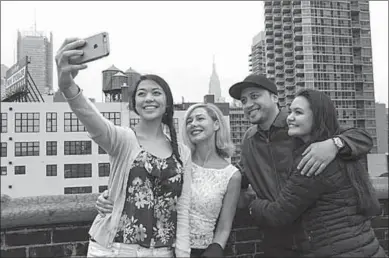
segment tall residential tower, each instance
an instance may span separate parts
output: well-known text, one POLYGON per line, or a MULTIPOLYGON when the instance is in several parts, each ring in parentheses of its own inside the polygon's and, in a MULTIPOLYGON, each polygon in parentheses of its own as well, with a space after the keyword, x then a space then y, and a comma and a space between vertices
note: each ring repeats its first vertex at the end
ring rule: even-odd
POLYGON ((253 39, 253 41, 251 49, 252 52, 249 56, 249 60, 250 72, 257 74, 265 75, 266 73, 266 62, 265 41, 265 33, 266 32, 262 31, 256 35, 253 39))
MULTIPOLYGON (((348 126, 364 128, 372 135, 374 142, 373 152, 377 152, 375 113, 371 36, 369 10, 369 2, 364 0, 322 1, 266 0, 264 4, 265 18, 265 46, 266 56, 265 60, 266 75, 276 83, 281 106, 290 104, 298 88, 313 88, 323 91, 331 97, 337 107, 338 117, 342 126, 348 126)), ((256 66, 252 66, 252 73, 258 72, 256 66)))

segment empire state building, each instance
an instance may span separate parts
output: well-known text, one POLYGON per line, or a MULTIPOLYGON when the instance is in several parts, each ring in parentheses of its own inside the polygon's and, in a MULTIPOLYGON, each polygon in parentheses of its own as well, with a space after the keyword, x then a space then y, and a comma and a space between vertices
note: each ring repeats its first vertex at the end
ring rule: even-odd
POLYGON ((207 93, 211 94, 215 96, 215 102, 224 102, 224 98, 222 98, 221 93, 220 81, 216 71, 216 67, 214 59, 213 61, 213 67, 212 74, 210 78, 209 87, 209 92, 207 93))

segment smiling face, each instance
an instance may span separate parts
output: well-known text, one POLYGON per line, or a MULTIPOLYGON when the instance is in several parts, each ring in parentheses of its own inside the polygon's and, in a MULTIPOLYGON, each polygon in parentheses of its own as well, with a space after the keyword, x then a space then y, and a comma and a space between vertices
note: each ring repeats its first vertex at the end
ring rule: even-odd
POLYGON ((272 119, 272 114, 276 113, 278 108, 277 105, 278 97, 266 90, 262 88, 253 87, 249 87, 242 90, 241 96, 240 100, 241 100, 244 112, 246 116, 250 121, 251 123, 256 124, 263 124, 267 123, 269 119, 272 119))
POLYGON ((287 123, 289 128, 288 131, 288 135, 301 138, 306 142, 310 139, 313 123, 313 113, 310 107, 308 100, 302 96, 297 96, 293 101, 290 106, 290 113, 287 118, 287 123))
POLYGON ((214 141, 215 133, 219 128, 219 123, 213 119, 209 114, 205 108, 200 107, 193 110, 188 116, 186 120, 186 131, 188 138, 191 143, 195 145, 201 142, 207 141, 211 140, 214 141))
POLYGON ((136 110, 141 118, 148 120, 162 119, 163 116, 166 110, 166 95, 161 87, 155 82, 151 80, 144 80, 139 84, 137 89, 135 93, 135 106, 136 110))

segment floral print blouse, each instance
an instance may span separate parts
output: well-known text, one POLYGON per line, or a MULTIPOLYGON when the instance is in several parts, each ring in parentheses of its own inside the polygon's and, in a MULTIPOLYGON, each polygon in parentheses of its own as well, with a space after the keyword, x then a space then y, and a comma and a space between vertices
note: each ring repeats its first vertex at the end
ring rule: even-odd
POLYGON ((115 237, 114 242, 129 244, 138 244, 144 247, 174 247, 177 224, 177 212, 176 207, 178 198, 181 194, 183 181, 183 171, 181 166, 176 159, 173 154, 167 158, 160 158, 153 155, 144 150, 142 150, 132 165, 127 185, 126 199, 120 220, 118 230, 115 237))

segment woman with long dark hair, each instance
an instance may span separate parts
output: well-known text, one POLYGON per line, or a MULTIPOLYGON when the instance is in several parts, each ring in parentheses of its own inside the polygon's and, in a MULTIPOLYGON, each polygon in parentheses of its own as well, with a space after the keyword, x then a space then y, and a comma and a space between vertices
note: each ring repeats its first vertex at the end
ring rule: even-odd
MULTIPOLYGON (((234 151, 234 146, 231 139, 229 126, 223 115, 222 111, 215 105, 208 103, 206 104, 201 103, 190 106, 185 115, 182 131, 183 142, 190 148, 192 156, 192 166, 191 174, 192 182, 191 186, 190 217, 190 231, 191 257, 201 257, 205 258, 222 257, 228 238, 230 234, 240 192, 241 179, 241 175, 238 169, 229 163, 227 159, 231 157, 234 151)), ((106 192, 101 194, 96 202, 96 206, 99 213, 104 214, 112 212, 112 202, 106 199, 106 192)))
POLYGON ((132 98, 132 107, 139 116, 140 120, 134 129, 116 126, 102 115, 90 101, 84 95, 74 80, 79 70, 85 69, 87 65, 71 65, 69 61, 82 55, 82 50, 77 50, 86 43, 81 40, 70 39, 65 41, 56 56, 59 87, 69 104, 72 110, 86 128, 91 138, 109 154, 111 167, 108 185, 108 198, 114 201, 111 213, 104 216, 97 215, 89 232, 91 238, 88 249, 87 257, 171 257, 175 255, 179 257, 190 257, 189 226, 190 170, 190 150, 177 142, 177 137, 173 122, 173 98, 169 85, 160 77, 156 75, 143 75, 136 85, 132 98), (163 132, 166 125, 169 129, 169 136, 163 132))
MULTIPOLYGON (((255 221, 261 226, 269 226, 274 227, 286 225, 298 221, 305 235, 295 242, 295 248, 302 256, 325 257, 386 257, 383 249, 380 245, 371 226, 371 217, 380 213, 380 206, 367 172, 358 160, 351 160, 347 161, 337 158, 328 165, 322 174, 312 177, 307 177, 300 174, 295 167, 291 168, 290 175, 275 201, 256 199, 250 204, 250 211, 255 221)), ((304 151, 311 143, 321 141, 335 136, 340 132, 335 107, 330 98, 322 92, 310 89, 303 89, 297 93, 295 98, 290 107, 290 113, 287 119, 289 135, 294 137, 296 147, 293 154, 296 166, 300 160, 304 151)))

